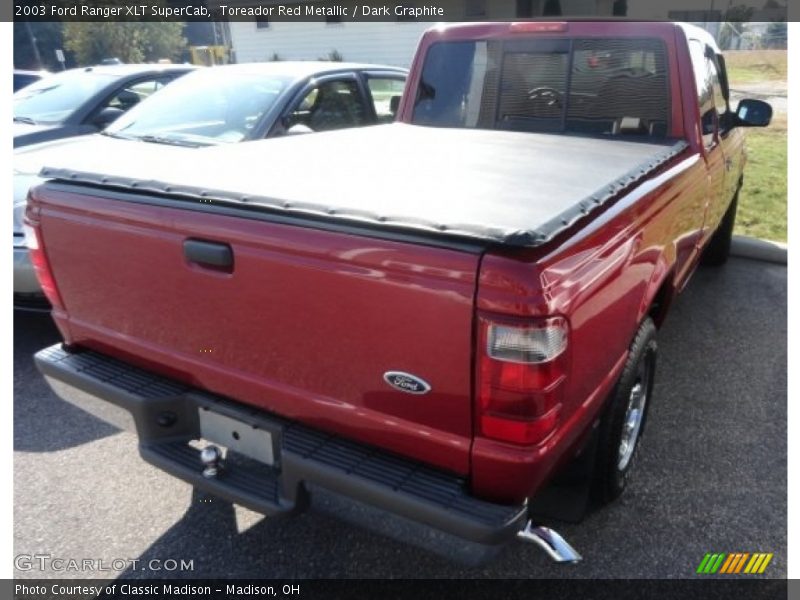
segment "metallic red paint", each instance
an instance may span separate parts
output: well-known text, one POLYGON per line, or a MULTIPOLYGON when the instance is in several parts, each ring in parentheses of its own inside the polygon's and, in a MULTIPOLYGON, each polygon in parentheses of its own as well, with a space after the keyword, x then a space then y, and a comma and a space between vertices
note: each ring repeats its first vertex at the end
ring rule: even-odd
POLYGON ((190 211, 177 210, 51 191, 42 205, 40 222, 67 312, 53 314, 63 329, 69 329, 71 343, 96 349, 231 398, 466 474, 472 434, 470 374, 471 369, 473 298, 478 255, 190 211), (185 260, 182 245, 187 237, 230 242, 236 263, 232 274, 208 270, 185 260), (430 394, 408 395, 389 386, 382 378, 387 370, 405 371, 436 383, 430 394))

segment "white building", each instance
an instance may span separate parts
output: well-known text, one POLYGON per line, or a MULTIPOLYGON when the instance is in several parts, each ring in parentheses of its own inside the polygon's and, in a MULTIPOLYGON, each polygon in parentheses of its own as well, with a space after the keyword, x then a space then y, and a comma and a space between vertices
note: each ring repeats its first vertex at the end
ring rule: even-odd
MULTIPOLYGON (((436 23, 430 22, 401 20, 368 22, 349 22, 348 18, 331 17, 315 21, 283 21, 264 17, 248 21, 229 21, 229 28, 234 60, 238 62, 256 62, 272 60, 276 55, 283 60, 311 60, 328 57, 335 50, 345 61, 379 63, 408 67, 421 34, 436 23)), ((435 5, 444 8, 446 20, 505 20, 540 16, 553 5, 553 0, 439 0, 435 5)), ((612 15, 614 0, 557 0, 563 15, 612 15)), ((228 6, 247 6, 252 3, 248 0, 230 0, 228 6)), ((336 4, 349 8, 348 15, 352 14, 355 2, 343 1, 336 4)), ((268 6, 269 2, 262 0, 251 4, 268 6)), ((421 2, 406 2, 408 6, 422 6, 421 2)))
POLYGON ((434 24, 422 22, 374 22, 336 23, 314 22, 271 22, 267 24, 252 22, 229 22, 234 61, 239 62, 255 62, 271 60, 276 55, 283 60, 311 60, 328 57, 332 51, 338 52, 346 61, 384 64, 408 67, 421 34, 434 24))

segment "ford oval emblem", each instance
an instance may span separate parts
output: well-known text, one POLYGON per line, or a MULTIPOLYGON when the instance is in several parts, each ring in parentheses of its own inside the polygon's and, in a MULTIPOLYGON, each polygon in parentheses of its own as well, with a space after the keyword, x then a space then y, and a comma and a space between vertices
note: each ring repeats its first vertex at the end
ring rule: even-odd
POLYGON ((431 386, 427 382, 416 376, 408 373, 397 371, 389 371, 384 374, 383 378, 388 384, 394 388, 407 393, 420 395, 425 394, 431 390, 431 386))

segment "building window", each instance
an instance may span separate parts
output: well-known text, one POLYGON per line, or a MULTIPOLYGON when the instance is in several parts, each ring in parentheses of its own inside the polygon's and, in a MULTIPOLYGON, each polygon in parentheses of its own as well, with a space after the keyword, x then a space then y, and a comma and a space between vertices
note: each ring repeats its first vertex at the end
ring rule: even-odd
POLYGON ((268 29, 269 27, 269 18, 265 16, 261 16, 255 18, 257 29, 268 29))
POLYGON ((486 16, 486 0, 466 0, 465 15, 467 18, 482 17, 486 16))

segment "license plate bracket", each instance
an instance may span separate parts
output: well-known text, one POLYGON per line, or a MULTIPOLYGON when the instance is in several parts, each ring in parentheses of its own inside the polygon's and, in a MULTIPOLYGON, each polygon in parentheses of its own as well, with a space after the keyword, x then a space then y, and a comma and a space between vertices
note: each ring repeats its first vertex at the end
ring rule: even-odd
POLYGON ((201 405, 198 409, 200 436, 206 440, 273 467, 279 463, 278 445, 279 437, 267 427, 260 423, 248 422, 210 409, 201 405))

